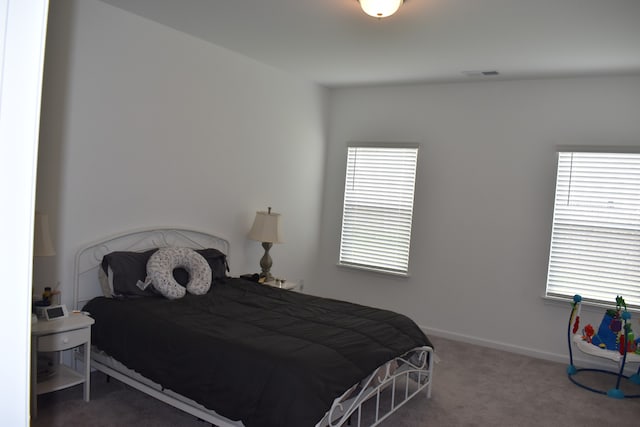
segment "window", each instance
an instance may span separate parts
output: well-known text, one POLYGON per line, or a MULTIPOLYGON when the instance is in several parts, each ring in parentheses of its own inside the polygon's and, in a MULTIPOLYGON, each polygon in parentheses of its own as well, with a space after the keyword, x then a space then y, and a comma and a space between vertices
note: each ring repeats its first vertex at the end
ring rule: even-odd
POLYGON ((348 146, 339 265, 361 268, 400 275, 408 275, 408 269, 418 148, 417 144, 361 144, 348 146))
POLYGON ((640 308, 640 153, 626 153, 567 152, 558 152, 558 164, 553 225, 546 292, 546 296, 569 297, 579 293, 586 302, 613 304, 617 295, 623 296, 629 308, 640 308))

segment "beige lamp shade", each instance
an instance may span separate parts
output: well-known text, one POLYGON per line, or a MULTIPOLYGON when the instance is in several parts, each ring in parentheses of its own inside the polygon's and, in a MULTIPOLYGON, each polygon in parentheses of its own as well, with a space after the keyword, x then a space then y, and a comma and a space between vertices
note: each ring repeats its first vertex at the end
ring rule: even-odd
POLYGON ((260 211, 256 213, 253 225, 249 233, 249 238, 260 242, 279 243, 283 242, 280 232, 280 214, 271 212, 271 208, 269 208, 268 212, 260 211))
POLYGON ((56 255, 53 245, 49 229, 48 215, 38 212, 35 213, 34 236, 34 256, 52 256, 56 255))

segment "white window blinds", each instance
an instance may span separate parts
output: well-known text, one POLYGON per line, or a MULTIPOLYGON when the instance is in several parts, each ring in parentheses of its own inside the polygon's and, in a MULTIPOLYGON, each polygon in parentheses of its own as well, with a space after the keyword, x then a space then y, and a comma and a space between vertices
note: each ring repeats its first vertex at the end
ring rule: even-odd
POLYGON ((559 152, 553 225, 546 292, 548 296, 570 297, 579 293, 585 301, 601 302, 611 305, 620 294, 630 307, 640 308, 640 153, 559 152))
POLYGON ((339 264, 408 276, 408 269, 418 148, 417 144, 409 145, 389 144, 387 145, 352 145, 348 147, 340 254, 339 264))

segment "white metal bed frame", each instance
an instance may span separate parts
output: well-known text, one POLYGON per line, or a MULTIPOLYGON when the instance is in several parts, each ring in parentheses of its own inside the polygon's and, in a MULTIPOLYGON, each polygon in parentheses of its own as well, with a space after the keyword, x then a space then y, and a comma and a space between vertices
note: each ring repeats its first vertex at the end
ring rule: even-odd
MULTIPOLYGON (((315 427, 335 427, 344 425, 355 416, 357 427, 364 425, 376 426, 412 398, 424 390, 428 399, 431 395, 434 359, 433 349, 429 347, 419 347, 383 365, 368 377, 335 399, 331 407, 315 427), (375 399, 374 408, 363 409, 363 405, 368 405, 375 399)), ((230 246, 226 239, 195 230, 180 228, 154 228, 134 231, 117 235, 86 246, 79 250, 75 259, 74 282, 74 309, 80 309, 91 299, 102 294, 98 275, 103 256, 114 251, 141 251, 157 247, 182 246, 196 249, 215 248, 228 255, 230 246)), ((122 382, 174 407, 220 427, 242 427, 242 422, 230 420, 190 399, 163 388, 158 384, 141 376, 103 353, 92 351, 92 367, 122 382)))

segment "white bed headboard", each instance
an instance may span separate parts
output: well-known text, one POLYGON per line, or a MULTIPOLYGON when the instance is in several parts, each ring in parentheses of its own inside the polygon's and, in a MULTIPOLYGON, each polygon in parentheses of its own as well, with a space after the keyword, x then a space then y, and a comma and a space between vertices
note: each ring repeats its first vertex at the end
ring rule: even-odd
POLYGON ((227 255, 229 254, 229 243, 226 239, 203 232, 194 230, 178 228, 154 228, 133 231, 109 237, 81 248, 77 253, 75 258, 74 279, 74 309, 81 309, 87 301, 102 294, 98 273, 104 255, 116 251, 140 251, 160 247, 176 246, 196 249, 215 248, 227 255))

